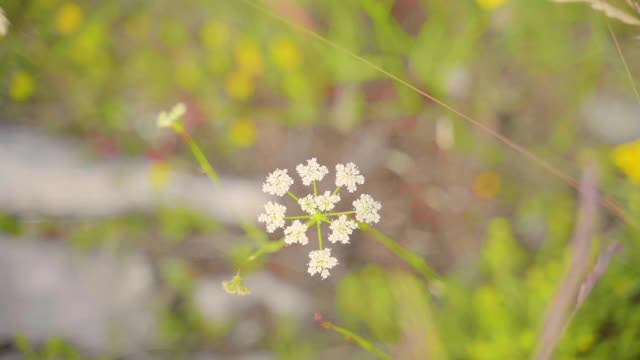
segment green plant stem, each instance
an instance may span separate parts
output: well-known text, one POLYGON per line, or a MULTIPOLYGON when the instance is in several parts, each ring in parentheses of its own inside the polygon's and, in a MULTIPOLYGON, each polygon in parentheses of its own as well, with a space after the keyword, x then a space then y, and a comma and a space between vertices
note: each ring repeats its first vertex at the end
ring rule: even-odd
POLYGON ((299 198, 294 195, 294 194, 289 191, 286 193, 296 201, 299 201, 299 198))
POLYGON ((325 328, 330 329, 344 336, 348 339, 353 341, 366 351, 382 359, 388 360, 392 360, 394 359, 382 350, 366 339, 355 333, 351 331, 336 325, 330 322, 320 320, 321 326, 325 328))
POLYGON ((343 212, 339 212, 323 214, 326 216, 335 216, 344 215, 353 214, 356 212, 354 211, 347 211, 343 212))
POLYGON ((193 139, 181 126, 174 126, 175 130, 189 146, 191 151, 195 157, 201 168, 216 185, 221 186, 220 178, 209 162, 207 158, 193 139))
POLYGON ((286 220, 305 219, 308 219, 312 217, 308 215, 306 216, 291 216, 283 218, 286 220))
POLYGON ((284 238, 279 240, 271 241, 266 242, 263 244, 247 258, 246 262, 250 262, 255 260, 264 254, 278 252, 276 251, 280 250, 285 244, 284 238))
POLYGON ((341 187, 342 186, 338 186, 333 193, 333 195, 337 194, 341 187))
POLYGON ((424 260, 423 258, 412 251, 404 247, 392 239, 373 227, 365 223, 359 222, 359 225, 362 230, 371 234, 374 239, 400 257, 408 264, 421 274, 426 280, 437 280, 439 276, 424 260))
POLYGON ((317 226, 318 237, 319 249, 321 250, 323 249, 322 244, 322 237, 321 226, 321 222, 319 221, 316 222, 317 226))
POLYGON ((317 185, 315 179, 313 182, 314 196, 317 196, 317 185))

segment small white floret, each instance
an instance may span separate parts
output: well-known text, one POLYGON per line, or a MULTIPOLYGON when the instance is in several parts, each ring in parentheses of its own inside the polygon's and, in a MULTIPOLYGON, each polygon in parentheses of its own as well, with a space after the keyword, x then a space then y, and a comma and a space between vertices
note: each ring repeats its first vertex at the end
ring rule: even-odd
POLYGON ((329 270, 338 264, 337 259, 331 256, 331 248, 326 248, 322 250, 314 250, 309 253, 310 260, 308 264, 308 274, 313 275, 319 273, 322 278, 325 279, 330 275, 329 270))
POLYGON ((353 192, 357 190, 357 185, 362 185, 365 181, 364 176, 361 175, 359 170, 357 166, 353 163, 347 163, 346 165, 340 164, 336 164, 336 186, 340 187, 345 186, 349 192, 353 192))
POLYGON ((185 114, 186 110, 184 103, 178 103, 168 113, 164 111, 160 113, 157 119, 157 126, 161 128, 171 127, 185 114))
POLYGON ((317 206, 314 194, 310 194, 298 200, 298 204, 301 206, 302 210, 309 214, 314 215, 317 211, 317 206))
POLYGON ((332 194, 328 190, 323 194, 319 195, 315 197, 315 202, 318 210, 323 211, 329 211, 334 208, 336 203, 340 201, 340 196, 336 194, 332 194))
POLYGON ((359 221, 364 222, 368 224, 375 223, 379 222, 380 218, 378 212, 381 208, 381 203, 373 199, 370 195, 366 194, 362 194, 359 199, 355 200, 353 203, 356 213, 356 219, 359 221))
POLYGON ((344 244, 348 244, 350 236, 357 227, 357 223, 355 221, 348 219, 345 215, 341 215, 338 219, 334 220, 330 225, 332 232, 329 236, 329 241, 333 243, 340 242, 344 244))
POLYGON ((273 202, 267 202, 265 205, 265 213, 259 215, 258 221, 266 224, 267 232, 272 233, 278 228, 284 227, 285 223, 284 216, 285 218, 286 206, 273 202))
POLYGON ((310 185, 314 181, 321 181, 328 172, 327 167, 319 165, 315 157, 311 159, 307 160, 307 165, 299 164, 296 168, 296 170, 302 179, 303 185, 310 185))
POLYGON ((262 187, 263 192, 273 195, 282 196, 288 192, 290 188, 293 183, 293 179, 287 174, 287 170, 276 169, 276 170, 269 174, 265 182, 262 187))
POLYGON ((308 227, 304 224, 299 221, 295 219, 289 227, 285 228, 284 232, 285 236, 285 243, 288 245, 298 243, 305 246, 308 242, 308 238, 306 234, 308 227))

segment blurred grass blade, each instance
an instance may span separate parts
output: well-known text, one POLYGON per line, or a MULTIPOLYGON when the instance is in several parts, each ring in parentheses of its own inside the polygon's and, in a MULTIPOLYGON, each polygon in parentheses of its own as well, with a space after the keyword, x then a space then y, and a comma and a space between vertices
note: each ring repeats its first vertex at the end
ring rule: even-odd
POLYGON ((439 276, 424 260, 423 258, 398 243, 378 230, 364 223, 359 222, 359 225, 362 230, 371 234, 374 239, 389 249, 401 258, 423 276, 426 280, 437 280, 439 276))
POLYGON ((207 158, 201 150, 193 138, 182 128, 175 129, 178 133, 189 146, 191 151, 199 164, 201 168, 216 185, 221 186, 220 178, 209 162, 207 158))
POLYGON ((377 347, 372 343, 359 335, 351 331, 336 325, 330 322, 324 321, 320 315, 316 313, 315 319, 319 321, 321 326, 325 328, 330 329, 336 332, 345 336, 348 340, 352 340, 357 344, 363 349, 372 354, 376 355, 378 358, 388 360, 394 359, 382 350, 377 347))
POLYGON ((561 339, 567 324, 571 321, 573 314, 569 314, 569 309, 581 285, 583 275, 587 270, 590 252, 591 241, 594 234, 598 208, 597 204, 599 195, 597 191, 597 168, 594 162, 589 162, 584 171, 580 189, 582 194, 576 217, 578 220, 572 233, 570 256, 567 261, 565 274, 558 284, 552 300, 548 306, 539 336, 535 359, 540 360, 547 360, 552 358, 554 350, 561 339))
POLYGON ((559 3, 584 3, 589 5, 595 10, 601 12, 608 17, 618 20, 629 25, 640 26, 640 19, 639 19, 612 5, 605 1, 601 0, 552 0, 559 3))
POLYGON ((624 67, 627 76, 633 91, 636 97, 636 99, 640 104, 640 93, 637 86, 634 78, 621 47, 608 19, 605 18, 608 30, 611 36, 616 48, 618 54, 624 67))

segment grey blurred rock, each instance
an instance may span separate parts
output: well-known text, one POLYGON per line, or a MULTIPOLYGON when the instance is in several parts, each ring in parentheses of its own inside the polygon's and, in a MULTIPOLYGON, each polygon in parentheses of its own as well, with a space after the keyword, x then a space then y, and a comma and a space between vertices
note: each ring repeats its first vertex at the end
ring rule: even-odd
POLYGON ((580 110, 587 129, 595 136, 602 140, 610 144, 617 144, 630 141, 640 137, 640 104, 633 98, 625 98, 604 94, 600 94, 594 96, 585 102, 580 110))
POLYGON ((149 343, 155 336, 153 296, 153 279, 151 265, 141 255, 116 256, 107 252, 91 253, 79 253, 66 248, 62 244, 12 239, 0 236, 0 312, 0 338, 13 338, 18 331, 34 342, 39 344, 52 336, 59 336, 87 351, 99 353, 109 353, 113 351, 133 351, 149 343))
POLYGON ((70 139, 52 137, 28 128, 4 126, 0 128, 0 202, 0 208, 24 216, 40 215, 81 217, 94 216, 105 216, 133 210, 151 210, 160 205, 181 204, 205 211, 220 221, 237 224, 241 219, 255 219, 266 200, 259 182, 227 177, 223 177, 224 188, 217 187, 204 175, 194 175, 176 172, 170 174, 167 185, 160 189, 154 189, 150 182, 149 171, 152 162, 141 159, 88 160, 85 149, 80 142, 70 139))

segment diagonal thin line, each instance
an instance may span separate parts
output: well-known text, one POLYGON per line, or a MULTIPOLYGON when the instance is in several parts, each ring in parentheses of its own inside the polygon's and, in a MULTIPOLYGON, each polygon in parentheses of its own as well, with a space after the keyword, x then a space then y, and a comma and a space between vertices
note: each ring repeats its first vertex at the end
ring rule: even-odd
POLYGON ((605 17, 606 22, 608 30, 612 38, 619 56, 623 64, 628 78, 637 100, 640 104, 640 93, 637 87, 633 76, 626 60, 624 54, 616 36, 610 24, 609 18, 605 17))
MULTIPOLYGON (((577 191, 581 191, 576 180, 572 177, 564 173, 547 161, 527 150, 519 144, 514 142, 496 130, 464 113, 415 86, 354 52, 328 39, 308 28, 292 21, 259 4, 253 0, 243 0, 241 1, 260 12, 323 43, 328 46, 348 55, 381 73, 430 100, 447 110, 465 120, 481 130, 497 139, 513 150, 531 160, 548 172, 556 177, 577 191)), ((600 196, 600 203, 608 209, 616 214, 627 223, 635 227, 636 225, 619 205, 614 200, 607 196, 600 196)))

